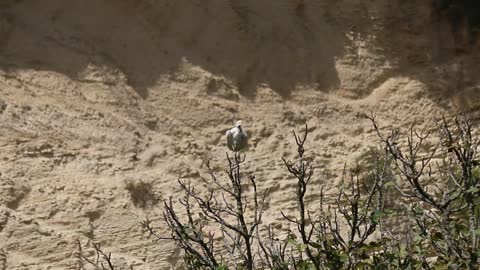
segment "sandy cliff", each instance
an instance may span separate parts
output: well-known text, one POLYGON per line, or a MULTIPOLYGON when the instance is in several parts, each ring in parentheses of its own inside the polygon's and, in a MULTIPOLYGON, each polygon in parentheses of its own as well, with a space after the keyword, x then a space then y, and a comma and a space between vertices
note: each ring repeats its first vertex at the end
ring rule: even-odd
POLYGON ((241 119, 251 135, 251 146, 247 154, 247 170, 256 174, 261 188, 271 187, 271 202, 266 214, 267 221, 278 222, 280 209, 293 209, 293 183, 280 168, 282 156, 293 157, 291 129, 301 129, 306 121, 312 130, 307 151, 313 157, 317 174, 316 183, 329 184, 327 192, 332 192, 343 164, 350 162, 377 142, 368 122, 360 117, 361 113, 373 111, 384 126, 404 127, 415 120, 421 126, 429 124, 436 115, 461 111, 476 112, 480 105, 479 54, 464 25, 453 31, 445 11, 433 11, 430 1, 254 0, 125 0, 45 0, 41 1, 1 1, 0 6, 0 250, 0 269, 78 269, 76 240, 92 239, 101 242, 121 265, 134 265, 136 269, 169 269, 180 261, 179 253, 171 242, 153 243, 138 223, 147 216, 157 221, 161 233, 167 234, 158 202, 178 191, 176 178, 187 178, 201 186, 205 170, 201 160, 210 159, 219 169, 225 161, 224 132, 237 119, 241 119), (144 203, 134 200, 126 187, 142 182, 152 185, 153 195, 144 203))

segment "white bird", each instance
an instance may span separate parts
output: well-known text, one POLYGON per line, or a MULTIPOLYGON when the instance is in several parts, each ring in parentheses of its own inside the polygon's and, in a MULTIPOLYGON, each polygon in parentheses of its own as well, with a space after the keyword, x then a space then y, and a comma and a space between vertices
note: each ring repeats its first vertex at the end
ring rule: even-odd
POLYGON ((241 126, 241 121, 237 121, 234 128, 231 129, 226 132, 227 141, 227 145, 229 149, 235 152, 237 152, 243 149, 247 146, 248 142, 248 137, 246 132, 241 126))

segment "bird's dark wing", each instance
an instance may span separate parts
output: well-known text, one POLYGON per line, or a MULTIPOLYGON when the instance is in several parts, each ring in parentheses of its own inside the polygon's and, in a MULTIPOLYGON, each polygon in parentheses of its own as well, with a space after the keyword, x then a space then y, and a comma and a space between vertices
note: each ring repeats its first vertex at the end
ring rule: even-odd
POLYGON ((227 143, 227 147, 231 150, 233 151, 233 134, 230 129, 226 133, 227 143))
POLYGON ((238 139, 237 146, 238 150, 245 149, 248 145, 248 137, 246 131, 243 131, 239 134, 238 139))

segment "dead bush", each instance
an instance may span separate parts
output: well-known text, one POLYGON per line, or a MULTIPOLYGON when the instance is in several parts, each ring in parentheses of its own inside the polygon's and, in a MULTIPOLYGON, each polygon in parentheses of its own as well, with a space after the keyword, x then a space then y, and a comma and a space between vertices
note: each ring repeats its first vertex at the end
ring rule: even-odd
POLYGON ((129 193, 132 201, 135 207, 146 208, 151 207, 157 204, 160 199, 155 193, 153 189, 153 185, 151 182, 147 182, 142 180, 134 181, 136 180, 127 180, 125 188, 129 193))

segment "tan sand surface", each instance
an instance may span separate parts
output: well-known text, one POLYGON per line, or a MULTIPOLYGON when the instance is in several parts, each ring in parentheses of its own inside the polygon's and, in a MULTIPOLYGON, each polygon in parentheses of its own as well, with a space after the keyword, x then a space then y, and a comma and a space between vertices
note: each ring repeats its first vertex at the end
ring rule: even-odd
MULTIPOLYGON (((181 262, 180 251, 169 241, 157 243, 148 238, 138 222, 148 216, 155 221, 161 234, 169 235, 161 216, 161 204, 143 207, 134 201, 126 187, 141 181, 151 184, 158 200, 178 195, 177 178, 190 179, 200 189, 207 187, 200 179, 207 174, 202 160, 209 159, 220 171, 225 162, 225 132, 240 118, 250 135, 250 148, 247 152, 246 170, 256 175, 260 189, 271 188, 265 222, 281 224, 280 210, 294 210, 294 183, 282 166, 281 157, 294 158, 292 130, 301 131, 306 121, 310 129, 307 152, 316 171, 314 185, 326 184, 326 194, 334 194, 344 163, 350 164, 360 155, 378 143, 370 123, 361 117, 362 113, 374 112, 384 127, 406 127, 415 120, 420 127, 430 125, 435 117, 460 111, 476 112, 480 104, 479 54, 474 46, 459 54, 446 22, 434 19, 428 1, 294 0, 155 0, 74 0, 6 1, 0 2, 0 250, 0 270, 41 269, 78 269, 76 241, 99 240, 120 265, 133 265, 135 269, 169 269, 181 262)), ((316 190, 307 199, 316 200, 316 190)))

